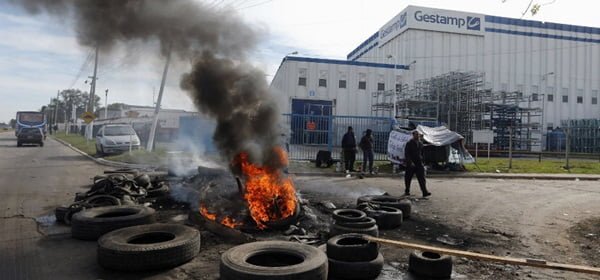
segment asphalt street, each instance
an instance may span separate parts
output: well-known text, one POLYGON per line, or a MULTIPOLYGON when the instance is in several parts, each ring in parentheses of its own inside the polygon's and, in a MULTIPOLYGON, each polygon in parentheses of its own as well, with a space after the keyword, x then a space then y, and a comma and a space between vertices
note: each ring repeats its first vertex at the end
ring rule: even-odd
POLYGON ((81 265, 83 259, 93 260, 95 243, 70 242, 69 227, 55 225, 53 211, 56 206, 71 202, 75 192, 84 191, 84 186, 90 183, 92 177, 102 171, 103 167, 96 164, 54 140, 48 139, 43 147, 34 146, 16 147, 16 138, 13 132, 0 134, 0 279, 73 279, 84 275, 72 275, 72 265, 81 265), (59 250, 63 245, 72 246, 74 250, 59 250))

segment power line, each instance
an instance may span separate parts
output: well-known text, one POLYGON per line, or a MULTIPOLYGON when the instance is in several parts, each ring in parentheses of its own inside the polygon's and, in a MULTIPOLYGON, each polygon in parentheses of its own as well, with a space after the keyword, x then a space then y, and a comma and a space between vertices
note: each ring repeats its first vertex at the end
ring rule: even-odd
POLYGON ((275 0, 267 0, 265 1, 254 4, 251 4, 247 6, 236 9, 237 11, 255 7, 263 5, 273 1, 275 0))
POLYGON ((87 57, 80 67, 80 69, 76 75, 74 79, 68 88, 69 89, 73 88, 73 87, 77 82, 80 78, 83 73, 91 61, 92 60, 93 52, 90 50, 87 57))

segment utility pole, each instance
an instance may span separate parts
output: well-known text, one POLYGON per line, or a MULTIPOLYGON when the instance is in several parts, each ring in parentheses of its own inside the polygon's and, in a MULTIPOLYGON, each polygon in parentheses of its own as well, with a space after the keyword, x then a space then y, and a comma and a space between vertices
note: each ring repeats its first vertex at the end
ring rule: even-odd
POLYGON ((58 114, 59 98, 60 90, 57 91, 57 96, 55 104, 55 108, 54 117, 53 121, 54 125, 57 125, 58 121, 57 116, 58 118, 58 114))
MULTIPOLYGON (((88 111, 93 113, 94 109, 95 97, 95 91, 97 76, 98 56, 99 48, 100 47, 96 46, 95 53, 95 60, 93 76, 89 78, 92 78, 89 98, 88 111)), ((92 120, 86 127, 86 139, 89 140, 93 139, 93 129, 94 123, 92 120)))
POLYGON ((105 92, 105 111, 104 109, 105 113, 105 119, 108 119, 107 111, 108 109, 108 91, 110 90, 106 89, 105 92))
POLYGON ((166 61, 163 73, 160 87, 153 118, 153 121, 146 148, 148 151, 152 151, 154 146, 154 141, 157 127, 160 108, 168 71, 171 55, 171 45, 169 45, 168 53, 167 54, 166 61))
POLYGON ((569 170, 570 168, 569 163, 570 145, 571 124, 570 118, 568 120, 568 124, 566 130, 566 147, 565 152, 566 164, 565 169, 569 170))

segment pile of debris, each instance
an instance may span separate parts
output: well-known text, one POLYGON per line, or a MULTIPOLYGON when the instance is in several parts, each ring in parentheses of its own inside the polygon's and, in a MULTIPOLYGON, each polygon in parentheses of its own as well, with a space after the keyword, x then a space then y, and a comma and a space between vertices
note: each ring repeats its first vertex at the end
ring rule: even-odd
POLYGON ((55 209, 56 221, 69 225, 74 214, 83 210, 93 208, 105 206, 130 205, 142 205, 149 206, 159 198, 167 196, 170 189, 168 181, 165 179, 168 173, 159 171, 149 171, 145 172, 132 169, 117 169, 119 170, 105 171, 103 175, 98 175, 93 178, 93 183, 88 191, 81 193, 76 193, 73 203, 68 206, 62 206, 55 209))

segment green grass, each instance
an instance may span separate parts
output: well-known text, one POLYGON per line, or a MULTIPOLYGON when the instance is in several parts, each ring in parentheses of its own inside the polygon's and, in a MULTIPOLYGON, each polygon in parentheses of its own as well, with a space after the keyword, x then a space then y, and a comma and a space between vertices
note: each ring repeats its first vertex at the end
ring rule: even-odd
POLYGON ((492 158, 490 159, 481 159, 477 162, 477 166, 474 164, 467 164, 466 167, 469 172, 474 172, 497 173, 496 169, 502 173, 535 173, 558 174, 576 173, 577 174, 600 174, 600 164, 598 161, 588 160, 570 160, 570 169, 565 169, 564 167, 566 163, 564 159, 560 160, 556 159, 544 159, 540 162, 536 159, 527 159, 523 158, 513 159, 511 169, 508 168, 509 164, 509 160, 506 158, 492 158))
POLYGON ((73 134, 65 135, 63 131, 58 133, 54 134, 51 136, 62 140, 69 143, 73 146, 82 151, 92 156, 96 154, 95 146, 95 142, 96 141, 92 140, 87 141, 83 136, 77 134, 73 134))
POLYGON ((167 163, 167 151, 163 149, 156 149, 151 152, 144 150, 135 150, 130 153, 126 152, 118 155, 113 155, 105 157, 106 160, 116 161, 129 163, 142 164, 148 164, 159 165, 167 163))

